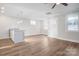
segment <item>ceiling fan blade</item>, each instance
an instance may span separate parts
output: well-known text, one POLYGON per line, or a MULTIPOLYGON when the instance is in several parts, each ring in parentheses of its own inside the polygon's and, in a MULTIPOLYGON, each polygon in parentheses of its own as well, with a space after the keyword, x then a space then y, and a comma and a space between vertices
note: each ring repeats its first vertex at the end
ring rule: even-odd
POLYGON ((56 2, 52 7, 52 9, 56 6, 56 2))
POLYGON ((69 5, 66 3, 61 3, 62 5, 67 6, 69 5))

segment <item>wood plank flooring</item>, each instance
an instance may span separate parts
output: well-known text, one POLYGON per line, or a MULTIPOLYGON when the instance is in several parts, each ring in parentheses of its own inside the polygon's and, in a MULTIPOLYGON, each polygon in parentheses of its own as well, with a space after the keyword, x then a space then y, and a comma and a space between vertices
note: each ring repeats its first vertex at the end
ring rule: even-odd
POLYGON ((76 43, 62 40, 53 38, 50 38, 44 35, 36 35, 38 36, 25 37, 27 38, 23 41, 25 42, 16 43, 18 44, 13 44, 8 47, 0 49, 0 56, 79 56, 79 43, 76 43))
POLYGON ((13 41, 12 40, 8 38, 9 39, 0 39, 0 48, 5 46, 9 46, 13 44, 13 41))

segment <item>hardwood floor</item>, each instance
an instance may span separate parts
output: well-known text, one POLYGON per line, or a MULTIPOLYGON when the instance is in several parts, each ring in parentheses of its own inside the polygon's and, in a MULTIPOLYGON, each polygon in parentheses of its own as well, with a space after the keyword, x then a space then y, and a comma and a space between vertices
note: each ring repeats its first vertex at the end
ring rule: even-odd
POLYGON ((12 40, 8 38, 9 39, 0 39, 0 48, 5 46, 9 46, 13 44, 13 41, 12 40))
POLYGON ((0 55, 3 56, 79 56, 79 43, 76 43, 62 40, 53 38, 50 38, 46 36, 42 35, 36 35, 38 36, 25 37, 27 38, 23 41, 25 42, 21 42, 16 44, 9 45, 9 47, 4 48, 0 49, 0 55))

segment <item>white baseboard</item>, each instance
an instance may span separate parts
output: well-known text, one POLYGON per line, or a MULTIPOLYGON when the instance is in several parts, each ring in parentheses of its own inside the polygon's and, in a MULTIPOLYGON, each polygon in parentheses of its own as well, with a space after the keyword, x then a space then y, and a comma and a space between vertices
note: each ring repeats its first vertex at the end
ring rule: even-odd
POLYGON ((4 38, 0 38, 0 40, 3 39, 9 39, 9 37, 2 37, 4 38))
POLYGON ((32 35, 23 36, 26 37, 36 36, 41 35, 46 35, 44 34, 36 34, 32 35))
MULTIPOLYGON (((79 41, 70 39, 65 38, 61 37, 52 37, 50 38, 54 38, 67 41, 78 43, 79 43, 79 41)), ((48 37, 50 37, 49 35, 48 37)))

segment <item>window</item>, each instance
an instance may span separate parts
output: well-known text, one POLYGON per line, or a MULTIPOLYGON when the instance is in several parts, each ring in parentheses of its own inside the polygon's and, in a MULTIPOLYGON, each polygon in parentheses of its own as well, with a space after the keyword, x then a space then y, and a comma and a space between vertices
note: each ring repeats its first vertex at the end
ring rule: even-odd
POLYGON ((36 21, 32 20, 30 22, 31 25, 36 25, 36 21))
POLYGON ((78 16, 76 15, 74 16, 69 16, 67 20, 67 27, 68 31, 78 31, 78 16))

